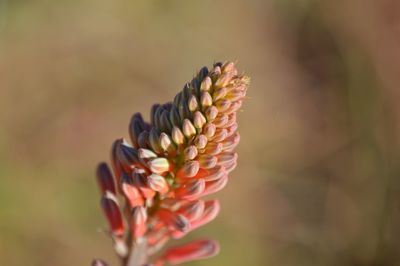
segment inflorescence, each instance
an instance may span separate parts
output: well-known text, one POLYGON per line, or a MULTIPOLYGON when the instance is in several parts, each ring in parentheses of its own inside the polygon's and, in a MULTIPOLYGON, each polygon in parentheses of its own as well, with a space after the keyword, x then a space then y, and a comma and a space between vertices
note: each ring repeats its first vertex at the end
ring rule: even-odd
MULTIPOLYGON (((191 231, 213 220, 217 215, 220 208, 218 200, 201 200, 202 197, 221 190, 227 183, 229 173, 237 166, 237 154, 235 150, 240 138, 238 131, 237 112, 241 107, 249 82, 249 77, 239 74, 233 62, 215 63, 212 69, 202 68, 194 78, 177 94, 172 102, 152 105, 150 122, 145 121, 140 113, 134 114, 130 122, 129 129, 131 144, 123 139, 118 139, 112 144, 111 158, 112 172, 104 161, 97 166, 97 178, 102 195, 101 204, 108 222, 115 249, 121 260, 123 266, 178 264, 188 261, 209 257, 218 253, 219 247, 214 240, 198 240, 182 246, 167 249, 164 253, 149 262, 149 257, 159 251, 169 239, 179 239, 191 231)), ((106 265, 102 260, 95 260, 92 265, 106 265)))

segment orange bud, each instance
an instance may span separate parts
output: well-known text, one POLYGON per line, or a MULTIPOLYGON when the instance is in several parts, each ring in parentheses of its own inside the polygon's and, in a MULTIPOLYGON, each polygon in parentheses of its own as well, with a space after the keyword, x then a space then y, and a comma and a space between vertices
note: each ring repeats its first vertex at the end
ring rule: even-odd
POLYGON ((141 206, 144 204, 144 200, 138 188, 133 183, 132 178, 127 175, 128 174, 123 174, 121 178, 122 186, 121 184, 123 194, 127 199, 131 207, 141 206))
POLYGON ((171 248, 166 251, 162 258, 170 264, 172 265, 176 265, 187 262, 211 257, 216 255, 219 251, 219 245, 215 241, 209 240, 199 240, 180 246, 171 248))
POLYGON ((122 218, 121 212, 119 206, 118 201, 115 196, 115 195, 110 192, 107 191, 103 196, 101 200, 101 205, 109 223, 110 229, 113 235, 120 237, 124 234, 124 224, 122 218))
POLYGON ((101 192, 104 193, 107 191, 113 192, 111 193, 116 194, 116 191, 114 183, 113 177, 109 168, 106 163, 103 162, 98 165, 96 173, 97 177, 97 180, 100 187, 101 192))

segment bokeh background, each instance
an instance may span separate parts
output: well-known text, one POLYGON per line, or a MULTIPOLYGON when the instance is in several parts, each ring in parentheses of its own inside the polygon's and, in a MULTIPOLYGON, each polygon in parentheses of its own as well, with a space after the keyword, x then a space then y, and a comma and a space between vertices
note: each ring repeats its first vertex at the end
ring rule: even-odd
POLYGON ((99 195, 93 172, 98 161, 108 159, 110 146, 114 138, 128 137, 127 126, 131 115, 138 110, 148 117, 151 103, 169 101, 200 67, 221 60, 234 60, 253 80, 239 119, 242 139, 239 149, 239 166, 232 174, 227 188, 219 193, 223 211, 214 222, 192 233, 189 238, 211 237, 220 241, 222 248, 220 255, 210 260, 191 263, 186 265, 363 266, 400 266, 400 15, 400 1, 394 0, 313 1, 309 0, 183 1, 31 0, 0 0, 0 264, 20 266, 89 265, 92 258, 102 257, 112 265, 117 265, 110 241, 102 231, 106 224, 99 206, 99 195))

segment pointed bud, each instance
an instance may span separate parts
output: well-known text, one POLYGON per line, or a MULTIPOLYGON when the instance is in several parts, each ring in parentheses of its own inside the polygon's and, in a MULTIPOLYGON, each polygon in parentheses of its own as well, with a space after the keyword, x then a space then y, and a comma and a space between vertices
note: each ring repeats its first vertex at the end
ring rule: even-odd
POLYGON ((134 146, 137 147, 138 143, 138 138, 140 134, 144 129, 144 121, 140 113, 136 113, 132 116, 129 127, 129 132, 131 140, 134 146))
POLYGON ((196 147, 196 148, 201 150, 205 148, 207 144, 208 140, 206 136, 202 134, 198 135, 194 140, 194 144, 196 147))
POLYGON ((175 197, 178 198, 186 199, 190 200, 196 198, 204 192, 205 188, 205 183, 204 179, 192 179, 180 187, 175 190, 175 197))
POLYGON ((212 82, 211 78, 207 76, 208 77, 205 77, 201 83, 200 90, 201 91, 209 91, 212 85, 212 82))
POLYGON ((236 68, 233 62, 228 61, 224 63, 221 68, 222 72, 236 72, 236 68))
POLYGON ((170 132, 172 129, 172 125, 169 120, 169 112, 165 110, 161 115, 160 120, 160 122, 161 130, 166 132, 170 132))
POLYGON ((197 76, 200 81, 204 80, 208 74, 209 73, 208 68, 204 66, 205 67, 202 67, 198 73, 198 75, 197 76))
POLYGON ((144 204, 144 200, 138 188, 133 183, 133 181, 131 177, 126 174, 123 174, 121 178, 122 186, 121 184, 123 195, 125 196, 128 201, 130 206, 132 207, 141 206, 144 204))
POLYGON ((116 194, 116 188, 115 190, 114 180, 110 170, 106 163, 103 162, 98 165, 96 173, 97 177, 97 180, 100 187, 101 192, 104 193, 107 191, 109 191, 114 194, 116 194))
POLYGON ((124 233, 124 226, 120 209, 119 208, 118 200, 116 199, 115 195, 110 192, 107 191, 103 196, 101 200, 101 205, 103 209, 104 213, 107 218, 112 234, 119 237, 123 235, 124 233))
POLYGON ((201 105, 203 108, 211 106, 213 102, 212 99, 211 95, 208 92, 204 91, 203 91, 201 95, 200 101, 201 105))
POLYGON ((116 181, 117 186, 119 187, 120 181, 120 177, 123 171, 122 163, 119 161, 118 150, 119 152, 119 147, 123 141, 122 139, 118 139, 113 142, 111 150, 111 163, 116 181))
POLYGON ((167 159, 159 157, 151 160, 147 162, 148 166, 153 173, 160 174, 167 172, 170 168, 170 165, 167 159))
POLYGON ((189 119, 184 119, 182 127, 183 134, 188 138, 189 138, 196 134, 196 130, 192 123, 191 123, 189 119))
POLYGON ((214 142, 210 142, 207 146, 205 150, 205 154, 211 155, 215 155, 219 154, 222 150, 223 148, 223 144, 219 142, 218 143, 214 142))
POLYGON ((131 223, 132 228, 133 238, 137 239, 141 237, 146 233, 147 229, 146 220, 147 222, 147 212, 145 207, 139 206, 140 207, 135 207, 132 212, 132 225, 131 223))
POLYGON ((178 170, 177 175, 178 178, 190 178, 195 176, 199 170, 199 162, 197 161, 188 161, 178 170))
POLYGON ((207 119, 207 121, 212 121, 217 117, 218 113, 218 109, 215 106, 212 106, 208 107, 205 111, 205 115, 207 119))
POLYGON ((162 130, 162 125, 161 116, 165 109, 164 110, 163 106, 159 105, 157 109, 155 111, 154 116, 153 120, 154 118, 154 125, 158 130, 162 130))
POLYGON ((177 108, 174 104, 171 108, 170 112, 169 113, 169 119, 172 125, 175 126, 180 126, 181 122, 180 116, 177 108))
POLYGON ((176 126, 174 126, 172 130, 172 138, 173 140, 176 145, 180 145, 184 143, 185 138, 181 130, 176 126))
POLYGON ((216 131, 216 126, 212 123, 209 123, 205 124, 205 125, 203 129, 203 133, 206 137, 210 139, 211 138, 213 137, 216 131))
POLYGON ((213 81, 216 81, 217 79, 221 74, 221 70, 220 66, 215 66, 210 72, 209 76, 210 76, 213 81))
POLYGON ((227 94, 227 88, 225 87, 221 87, 223 88, 216 89, 213 93, 212 97, 214 102, 219 100, 220 99, 224 98, 227 94))
POLYGON ((169 135, 163 132, 161 132, 159 140, 160 146, 162 149, 163 150, 168 152, 172 152, 176 149, 175 148, 173 144, 169 135))
POLYGON ((157 154, 156 154, 152 151, 148 149, 140 148, 138 151, 139 158, 143 159, 147 159, 156 158, 157 156, 157 154))
POLYGON ((196 147, 197 146, 191 145, 189 146, 185 149, 183 153, 184 153, 184 156, 185 160, 194 160, 192 159, 196 158, 196 157, 198 153, 198 151, 196 147))
POLYGON ((149 132, 145 130, 146 131, 142 131, 139 135, 139 136, 137 140, 138 147, 145 148, 147 148, 149 144, 149 132))
POLYGON ((210 240, 198 240, 181 246, 170 248, 167 250, 163 256, 163 259, 172 265, 177 265, 179 264, 196 260, 208 258, 214 256, 219 253, 219 246, 217 242, 210 240))
POLYGON ((159 135, 160 135, 158 131, 155 127, 152 127, 149 134, 149 144, 152 150, 159 154, 160 154, 162 150, 161 149, 159 141, 159 135))
POLYGON ((160 104, 153 104, 151 108, 150 117, 151 123, 154 127, 155 123, 155 119, 156 113, 157 111, 160 106, 160 104))
POLYGON ((206 154, 204 154, 198 157, 198 159, 199 163, 201 168, 208 169, 210 169, 216 166, 217 162, 217 157, 206 154))
POLYGON ((187 118, 191 117, 191 113, 187 104, 187 102, 188 98, 184 96, 180 99, 180 102, 178 106, 177 104, 179 114, 181 119, 182 120, 186 118, 187 118))
POLYGON ((136 165, 140 165, 141 163, 139 159, 137 150, 125 142, 123 142, 118 146, 117 157, 122 164, 125 169, 127 169, 131 168, 136 165))
POLYGON ((197 98, 196 98, 193 94, 189 96, 188 105, 190 111, 193 112, 196 110, 197 110, 198 106, 197 98))
POLYGON ((159 175, 155 174, 152 174, 147 177, 147 183, 150 188, 163 194, 167 193, 169 191, 169 187, 167 182, 166 182, 165 178, 159 175))
POLYGON ((206 119, 202 113, 198 111, 196 111, 193 116, 193 123, 196 128, 201 129, 206 122, 206 119))
POLYGON ((138 169, 134 169, 133 173, 132 174, 132 184, 139 189, 144 198, 148 199, 152 199, 155 196, 156 192, 147 185, 147 177, 143 175, 145 174, 139 172, 138 169))

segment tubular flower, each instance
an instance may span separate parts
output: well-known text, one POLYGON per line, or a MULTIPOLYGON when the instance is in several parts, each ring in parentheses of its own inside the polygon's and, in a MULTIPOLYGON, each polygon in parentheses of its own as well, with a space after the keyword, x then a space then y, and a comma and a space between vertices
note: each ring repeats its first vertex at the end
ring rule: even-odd
MULTIPOLYGON (((170 238, 181 238, 191 231, 213 220, 218 214, 220 207, 217 200, 203 201, 202 197, 218 191, 227 185, 228 175, 236 166, 238 157, 235 148, 240 140, 236 118, 236 113, 240 108, 249 83, 248 77, 238 73, 233 62, 215 63, 212 69, 202 68, 194 78, 175 97, 173 101, 165 104, 155 104, 151 109, 150 122, 146 122, 140 113, 133 114, 129 126, 130 144, 127 140, 119 139, 114 142, 111 152, 112 172, 104 161, 97 167, 97 179, 102 195, 101 205, 109 224, 109 231, 114 243, 116 251, 124 266, 177 264, 192 260, 214 256, 219 250, 218 244, 211 240, 195 241, 184 246, 169 249, 152 262, 148 260, 149 256, 159 251, 170 238)), ((97 260, 92 265, 104 265, 103 261, 97 260)))

